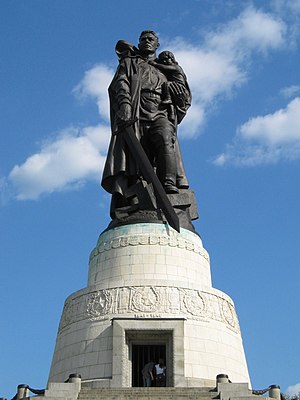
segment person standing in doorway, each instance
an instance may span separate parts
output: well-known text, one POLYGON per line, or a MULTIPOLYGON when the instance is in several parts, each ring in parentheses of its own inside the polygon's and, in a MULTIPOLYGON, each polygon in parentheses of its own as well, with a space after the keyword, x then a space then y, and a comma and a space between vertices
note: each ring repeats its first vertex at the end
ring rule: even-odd
POLYGON ((154 362, 152 361, 150 361, 144 366, 142 370, 143 380, 143 386, 146 387, 151 387, 151 384, 154 378, 153 375, 154 362))
POLYGON ((165 387, 166 385, 166 367, 163 359, 159 359, 159 362, 155 365, 156 381, 156 386, 159 387, 165 387))

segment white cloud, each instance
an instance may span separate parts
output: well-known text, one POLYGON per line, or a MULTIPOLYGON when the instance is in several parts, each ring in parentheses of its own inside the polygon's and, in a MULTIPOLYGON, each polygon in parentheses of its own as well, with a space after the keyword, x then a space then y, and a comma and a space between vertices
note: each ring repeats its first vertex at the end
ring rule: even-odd
POLYGON ((284 36, 287 28, 283 22, 272 15, 256 9, 249 7, 239 16, 223 27, 219 33, 208 34, 208 44, 221 52, 232 53, 240 57, 247 56, 249 49, 265 52, 272 48, 277 48, 284 44, 284 36))
POLYGON ((269 14, 253 8, 247 8, 239 17, 222 26, 215 32, 211 32, 206 35, 203 43, 196 45, 191 45, 179 37, 165 46, 171 49, 187 74, 193 95, 193 107, 202 112, 197 125, 191 108, 188 113, 185 122, 183 136, 192 136, 198 134, 206 116, 213 105, 223 96, 229 96, 247 80, 252 58, 256 53, 266 54, 271 50, 281 48, 285 41, 286 26, 282 21, 269 14))
MULTIPOLYGON (((37 199, 43 194, 58 191, 73 190, 79 188, 87 181, 93 180, 99 181, 105 160, 110 134, 110 129, 107 124, 80 128, 68 128, 64 130, 54 139, 43 144, 39 152, 30 156, 20 165, 15 165, 9 174, 7 182, 11 184, 14 190, 16 199, 20 200, 37 199)), ((109 110, 107 89, 113 75, 113 71, 105 65, 97 65, 85 73, 83 78, 73 90, 73 94, 82 101, 90 97, 96 101, 101 119, 107 122, 109 118, 109 110)))
POLYGON ((204 123, 205 117, 205 111, 203 107, 202 107, 200 103, 194 103, 193 107, 190 108, 188 112, 188 117, 184 118, 178 129, 179 135, 180 137, 184 136, 186 138, 190 138, 194 136, 195 136, 195 132, 197 132, 200 125, 201 127, 204 123))
POLYGON ((300 98, 297 97, 291 101, 285 109, 281 109, 272 114, 269 114, 265 116, 259 116, 251 119, 240 127, 239 134, 246 139, 255 139, 272 144, 285 143, 290 143, 300 140, 300 98))
POLYGON ((239 69, 238 64, 234 62, 229 54, 223 54, 207 49, 200 49, 196 47, 188 50, 181 49, 176 52, 177 57, 186 72, 193 91, 193 98, 198 101, 208 104, 221 94, 231 91, 235 86, 239 86, 245 79, 245 73, 239 69))
POLYGON ((54 141, 44 144, 39 152, 29 157, 23 164, 15 166, 9 174, 8 180, 13 186, 18 200, 37 199, 42 193, 49 193, 71 189, 75 189, 89 180, 100 180, 100 175, 105 159, 107 146, 110 134, 108 127, 102 126, 88 127, 82 129, 70 128, 63 131, 54 141))
POLYGON ((213 162, 217 165, 222 165, 229 163, 240 165, 254 165, 275 163, 281 160, 292 160, 300 157, 300 98, 298 97, 290 102, 286 108, 280 109, 273 113, 263 116, 259 116, 251 119, 244 124, 237 130, 237 134, 231 145, 227 145, 225 152, 217 156, 213 162))
POLYGON ((297 383, 297 384, 290 386, 287 388, 285 393, 290 396, 298 395, 300 392, 300 383, 297 383))
POLYGON ((108 92, 107 94, 108 87, 112 79, 114 73, 112 69, 102 64, 100 64, 95 66, 86 72, 83 78, 79 83, 73 90, 74 95, 80 99, 84 100, 89 97, 93 98, 96 100, 100 116, 107 121, 109 120, 109 111, 108 92))
MULTIPOLYGON (((93 180, 99 181, 106 156, 107 147, 110 136, 110 128, 104 124, 95 127, 73 128, 68 128, 62 131, 56 138, 43 144, 39 152, 30 156, 20 165, 15 165, 9 174, 7 182, 11 184, 15 193, 15 198, 19 200, 38 199, 42 194, 80 188, 86 181, 93 180)), ((89 97, 96 100, 101 120, 109 121, 109 110, 107 89, 114 72, 104 65, 98 65, 85 72, 82 80, 73 90, 74 95, 83 101, 89 97)))

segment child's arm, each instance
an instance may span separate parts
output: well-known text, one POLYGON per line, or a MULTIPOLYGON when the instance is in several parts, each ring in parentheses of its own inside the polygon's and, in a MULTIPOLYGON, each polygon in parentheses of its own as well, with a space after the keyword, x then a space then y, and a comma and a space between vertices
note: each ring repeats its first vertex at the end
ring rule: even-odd
POLYGON ((148 63, 153 66, 157 67, 159 69, 163 69, 160 67, 163 67, 163 65, 154 60, 149 60, 148 63))
POLYGON ((164 72, 179 72, 178 65, 176 64, 168 65, 159 63, 153 60, 152 60, 148 63, 154 66, 164 72))

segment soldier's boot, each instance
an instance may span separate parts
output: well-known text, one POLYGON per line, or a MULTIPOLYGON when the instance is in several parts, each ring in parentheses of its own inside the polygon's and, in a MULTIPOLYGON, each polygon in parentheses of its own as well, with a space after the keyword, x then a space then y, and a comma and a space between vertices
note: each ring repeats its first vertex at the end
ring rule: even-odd
POLYGON ((176 169, 177 171, 175 153, 171 154, 165 154, 163 155, 164 161, 164 172, 162 178, 162 183, 166 193, 170 194, 175 193, 179 193, 179 191, 177 187, 176 186, 176 169))

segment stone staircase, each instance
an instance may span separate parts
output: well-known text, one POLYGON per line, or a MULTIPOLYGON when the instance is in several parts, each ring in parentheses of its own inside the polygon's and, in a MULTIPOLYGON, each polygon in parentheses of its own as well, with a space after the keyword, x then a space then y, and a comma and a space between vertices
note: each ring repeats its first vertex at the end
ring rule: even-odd
POLYGON ((167 400, 171 399, 178 400, 210 400, 217 397, 218 393, 214 391, 209 391, 214 388, 181 388, 167 387, 161 388, 157 387, 145 388, 127 388, 105 389, 101 388, 95 389, 84 387, 82 387, 77 400, 167 400))
POLYGON ((71 374, 67 383, 56 383, 50 382, 47 389, 40 391, 32 389, 27 385, 22 384, 18 386, 18 391, 13 400, 84 400, 167 400, 171 399, 178 400, 281 400, 280 386, 276 385, 271 385, 266 389, 252 392, 247 383, 234 383, 230 382, 227 375, 223 374, 219 374, 216 379, 216 387, 173 387, 127 388, 105 388, 95 387, 93 382, 81 381, 80 375, 76 374, 71 374), (35 396, 29 396, 29 390, 33 393, 42 392, 35 396))

